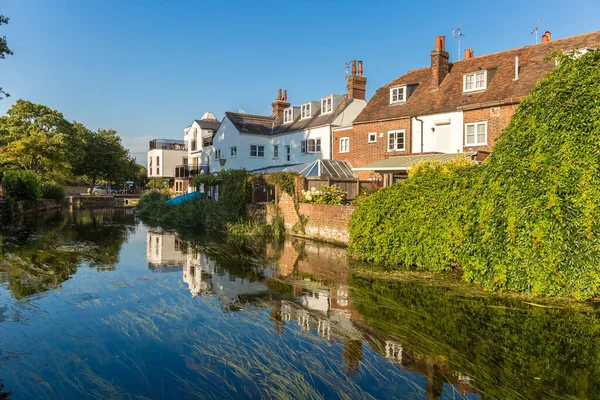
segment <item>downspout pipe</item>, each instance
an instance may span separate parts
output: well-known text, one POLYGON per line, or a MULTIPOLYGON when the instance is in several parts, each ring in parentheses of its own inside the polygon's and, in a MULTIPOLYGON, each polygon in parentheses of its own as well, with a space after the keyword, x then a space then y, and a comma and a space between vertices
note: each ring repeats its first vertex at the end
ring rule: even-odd
POLYGON ((424 121, 421 119, 417 117, 414 117, 415 120, 420 122, 421 126, 421 152, 422 155, 424 147, 423 137, 424 121))

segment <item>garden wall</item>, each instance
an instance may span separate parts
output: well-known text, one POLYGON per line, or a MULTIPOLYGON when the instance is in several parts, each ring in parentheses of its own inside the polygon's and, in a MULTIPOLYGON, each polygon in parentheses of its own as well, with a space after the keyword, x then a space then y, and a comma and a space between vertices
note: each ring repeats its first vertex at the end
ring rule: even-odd
MULTIPOLYGON (((355 207, 346 205, 329 205, 300 203, 299 208, 299 213, 308 218, 304 234, 300 232, 294 232, 293 227, 297 223, 298 219, 294 206, 293 199, 286 193, 279 194, 279 205, 286 230, 290 234, 297 236, 337 243, 347 245, 349 240, 348 224, 355 207)), ((267 222, 270 223, 276 214, 275 205, 270 202, 267 206, 267 222)))

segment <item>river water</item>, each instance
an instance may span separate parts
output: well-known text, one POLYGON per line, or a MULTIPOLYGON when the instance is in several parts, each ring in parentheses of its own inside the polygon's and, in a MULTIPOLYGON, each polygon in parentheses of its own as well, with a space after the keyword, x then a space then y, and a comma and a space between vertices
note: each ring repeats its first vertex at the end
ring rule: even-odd
POLYGON ((183 237, 143 225, 130 210, 86 210, 57 214, 2 227, 0 263, 0 399, 235 399, 249 398, 338 399, 548 399, 600 397, 600 319, 594 304, 552 303, 483 294, 457 282, 415 277, 398 281, 369 278, 354 273, 356 265, 349 265, 344 249, 300 240, 289 240, 280 245, 247 246, 223 239, 183 237))

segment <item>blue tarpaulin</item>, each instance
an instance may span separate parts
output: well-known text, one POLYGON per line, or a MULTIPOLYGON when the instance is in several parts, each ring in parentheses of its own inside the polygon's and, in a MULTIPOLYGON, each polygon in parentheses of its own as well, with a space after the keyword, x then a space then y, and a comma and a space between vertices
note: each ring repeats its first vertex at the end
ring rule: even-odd
POLYGON ((200 198, 204 197, 202 192, 195 191, 197 192, 193 192, 179 195, 174 197, 170 199, 166 202, 168 204, 179 205, 186 201, 191 200, 196 198, 200 198))

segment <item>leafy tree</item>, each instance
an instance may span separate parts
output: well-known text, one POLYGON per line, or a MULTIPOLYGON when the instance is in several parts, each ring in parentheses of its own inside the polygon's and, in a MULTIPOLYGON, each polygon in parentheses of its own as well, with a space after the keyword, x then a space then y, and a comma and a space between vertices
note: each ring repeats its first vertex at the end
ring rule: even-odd
MULTIPOLYGON (((5 59, 6 55, 13 55, 13 54, 12 50, 8 47, 7 41, 5 36, 1 36, 0 39, 0 59, 5 59)), ((4 24, 8 24, 9 20, 9 18, 4 16, 5 15, 0 15, 0 26, 4 24)), ((2 96, 9 97, 10 95, 3 90, 0 86, 0 99, 4 98, 2 96)))

